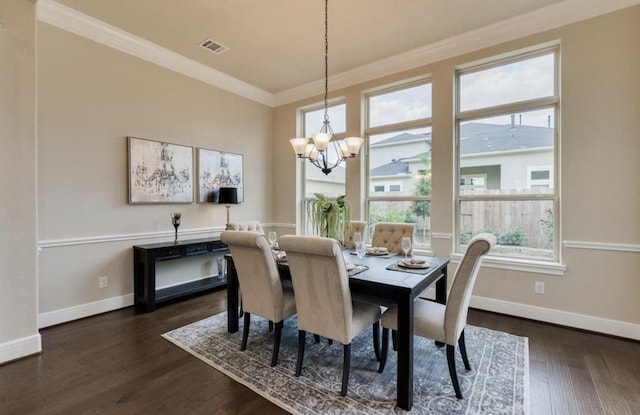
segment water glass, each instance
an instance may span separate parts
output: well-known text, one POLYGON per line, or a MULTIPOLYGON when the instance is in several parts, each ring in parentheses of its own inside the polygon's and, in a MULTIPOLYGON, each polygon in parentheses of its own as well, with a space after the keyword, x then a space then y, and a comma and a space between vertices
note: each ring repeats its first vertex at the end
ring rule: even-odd
POLYGON ((407 256, 411 249, 411 245, 412 245, 410 237, 403 237, 401 241, 401 248, 403 252, 405 255, 405 259, 407 259, 407 256))
POLYGON ((362 260, 366 253, 366 244, 362 240, 357 243, 356 242, 355 249, 356 253, 359 259, 359 266, 361 267, 363 266, 362 261, 362 260))
POLYGON ((362 236, 360 232, 355 232, 353 235, 353 239, 354 245, 358 246, 356 245, 361 242, 362 242, 362 236))
POLYGON ((273 231, 271 231, 270 233, 269 231, 268 237, 272 248, 276 248, 277 237, 277 233, 273 231))

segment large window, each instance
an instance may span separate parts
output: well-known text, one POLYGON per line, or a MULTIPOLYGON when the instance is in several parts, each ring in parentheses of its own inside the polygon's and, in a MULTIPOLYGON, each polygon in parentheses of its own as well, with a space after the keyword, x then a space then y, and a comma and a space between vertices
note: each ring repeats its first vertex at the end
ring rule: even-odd
MULTIPOLYGON (((333 169, 331 173, 325 175, 321 170, 306 160, 303 164, 304 190, 304 196, 303 215, 305 226, 305 234, 312 234, 312 227, 309 223, 306 214, 307 201, 313 198, 315 193, 321 193, 331 197, 336 197, 345 194, 346 167, 344 162, 333 169)), ((346 104, 342 103, 334 103, 328 107, 328 113, 331 126, 334 133, 334 140, 344 139, 346 131, 346 104)), ((302 130, 305 137, 310 138, 315 133, 319 131, 323 124, 324 118, 324 106, 304 110, 302 119, 303 121, 302 130)), ((333 146, 329 146, 328 151, 329 160, 332 162, 337 160, 337 154, 333 153, 333 146)))
POLYGON ((542 260, 558 260, 558 244, 557 237, 558 187, 555 181, 557 164, 557 129, 559 101, 557 76, 558 51, 554 48, 518 56, 509 59, 468 67, 457 71, 457 109, 456 113, 457 147, 457 244, 459 253, 464 250, 469 239, 479 232, 490 231, 498 236, 498 244, 492 251, 491 255, 542 260))
POLYGON ((367 164, 367 216, 370 227, 376 223, 386 221, 416 223, 415 248, 428 248, 430 244, 431 157, 431 84, 424 80, 403 85, 370 92, 365 95, 366 108, 367 164))

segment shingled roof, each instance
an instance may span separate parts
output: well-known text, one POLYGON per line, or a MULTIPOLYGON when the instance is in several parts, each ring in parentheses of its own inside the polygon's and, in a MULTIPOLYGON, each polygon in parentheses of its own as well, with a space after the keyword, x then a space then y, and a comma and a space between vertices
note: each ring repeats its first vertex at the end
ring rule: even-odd
MULTIPOLYGON (((540 148, 551 148, 554 144, 554 132, 553 128, 511 124, 503 125, 469 122, 461 125, 460 152, 465 155, 540 148)), ((403 174, 409 174, 409 166, 407 161, 424 158, 431 159, 431 150, 403 158, 395 159, 391 162, 371 170, 371 176, 381 176, 403 174)), ((431 142, 431 133, 418 134, 403 133, 378 142, 370 147, 375 148, 421 138, 431 142)))

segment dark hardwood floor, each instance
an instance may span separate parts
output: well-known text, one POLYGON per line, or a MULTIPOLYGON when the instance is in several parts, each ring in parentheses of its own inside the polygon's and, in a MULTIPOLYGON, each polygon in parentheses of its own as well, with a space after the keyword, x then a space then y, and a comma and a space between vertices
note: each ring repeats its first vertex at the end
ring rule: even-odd
MULTIPOLYGON (((44 353, 0 366, 0 414, 225 414, 286 414, 283 410, 160 337, 162 333, 226 310, 226 291, 218 291, 161 307, 153 313, 137 313, 132 307, 41 330, 44 353)), ((562 414, 640 414, 640 343, 614 338, 471 309, 468 320, 470 324, 491 328, 529 337, 531 408, 532 415, 562 414)))

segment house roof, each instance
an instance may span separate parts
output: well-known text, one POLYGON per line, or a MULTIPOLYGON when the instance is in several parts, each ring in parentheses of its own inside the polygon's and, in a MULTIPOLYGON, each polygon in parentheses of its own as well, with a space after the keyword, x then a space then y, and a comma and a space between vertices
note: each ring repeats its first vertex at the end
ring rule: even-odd
MULTIPOLYGON (((461 125, 461 132, 460 151, 462 155, 466 155, 530 149, 552 147, 554 142, 554 128, 511 124, 502 125, 473 122, 469 122, 461 125)), ((407 157, 393 160, 389 163, 379 166, 371 170, 371 176, 379 176, 403 174, 409 174, 409 165, 407 161, 424 158, 431 158, 431 150, 407 157)), ((402 133, 379 142, 371 146, 372 148, 381 147, 381 144, 389 145, 420 138, 425 139, 431 144, 431 133, 419 134, 402 133)))
POLYGON ((511 124, 501 125, 471 122, 461 125, 460 153, 467 155, 503 151, 524 150, 537 148, 552 147, 554 142, 554 128, 511 124))

